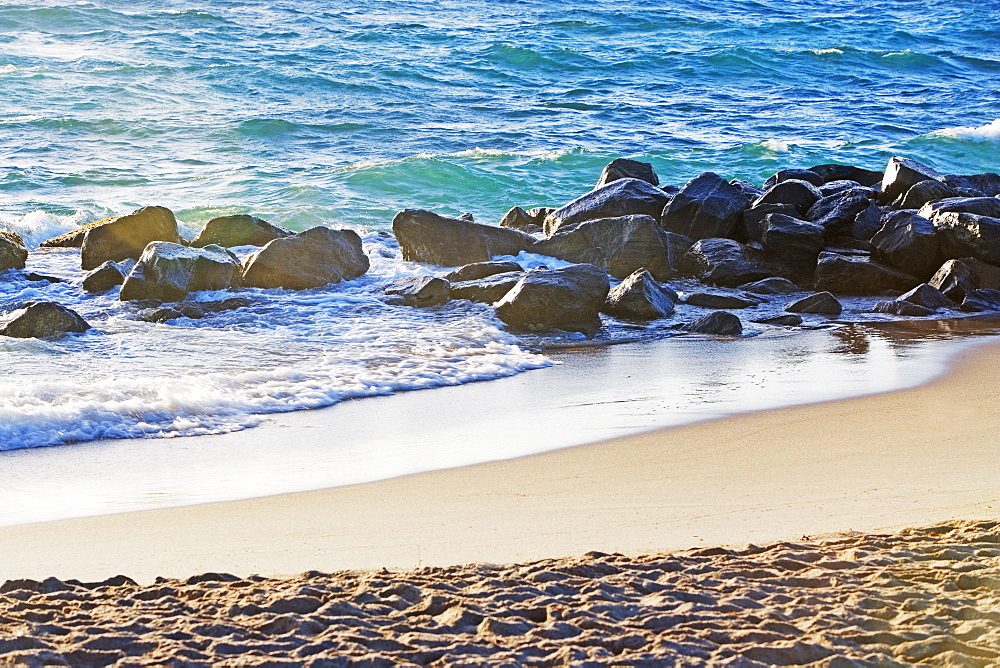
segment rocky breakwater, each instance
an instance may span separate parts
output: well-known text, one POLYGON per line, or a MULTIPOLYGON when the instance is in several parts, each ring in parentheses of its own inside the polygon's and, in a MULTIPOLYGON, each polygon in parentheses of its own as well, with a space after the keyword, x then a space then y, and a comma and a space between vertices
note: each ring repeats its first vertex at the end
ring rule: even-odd
POLYGON ((1000 310, 1000 174, 946 175, 910 158, 892 157, 882 172, 846 165, 827 164, 780 170, 760 186, 706 171, 682 186, 661 185, 651 164, 619 158, 607 166, 594 189, 559 207, 513 207, 496 227, 413 209, 399 213, 392 223, 404 259, 447 267, 483 266, 503 255, 504 269, 479 275, 460 267, 435 283, 435 305, 446 296, 495 304, 497 316, 515 330, 594 332, 602 326, 601 314, 625 321, 646 321, 671 317, 678 303, 711 311, 672 325, 676 330, 711 334, 740 335, 745 324, 733 311, 779 301, 786 314, 753 321, 774 328, 803 325, 802 315, 838 317, 845 311, 844 298, 868 297, 867 312, 910 317, 944 312, 1000 310), (527 253, 554 259, 528 272, 510 262, 527 253), (546 285, 546 297, 529 300, 526 295, 546 285), (608 278, 605 291, 598 275, 608 278))

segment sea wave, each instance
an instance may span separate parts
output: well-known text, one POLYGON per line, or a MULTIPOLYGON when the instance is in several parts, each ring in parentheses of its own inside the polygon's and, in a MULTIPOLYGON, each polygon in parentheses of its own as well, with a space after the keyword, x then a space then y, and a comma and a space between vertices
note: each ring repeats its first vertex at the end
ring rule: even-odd
POLYGON ((990 123, 976 127, 967 127, 963 126, 947 128, 936 131, 934 134, 941 136, 982 142, 986 141, 993 142, 1000 141, 1000 119, 996 119, 990 123))

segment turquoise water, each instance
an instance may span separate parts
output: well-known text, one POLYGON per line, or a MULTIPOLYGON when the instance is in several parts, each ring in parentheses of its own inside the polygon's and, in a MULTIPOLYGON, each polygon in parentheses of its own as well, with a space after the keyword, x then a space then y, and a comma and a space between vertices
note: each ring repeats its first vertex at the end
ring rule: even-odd
POLYGON ((0 228, 20 232, 31 245, 82 224, 151 204, 171 207, 189 238, 212 216, 247 212, 299 231, 318 224, 358 229, 374 266, 367 276, 346 284, 298 294, 247 290, 253 306, 225 314, 158 325, 140 321, 111 294, 91 297, 80 289, 77 251, 32 249, 28 269, 67 280, 47 287, 10 272, 0 280, 0 311, 29 299, 55 299, 81 312, 95 329, 58 341, 0 340, 7 373, 0 380, 0 450, 101 439, 210 434, 252 427, 262 414, 327 406, 348 398, 497 378, 552 364, 499 322, 489 306, 459 302, 423 311, 385 305, 381 290, 395 277, 430 271, 401 260, 393 241, 382 236, 396 211, 414 206, 494 222, 511 206, 559 205, 589 190, 610 158, 625 156, 653 162, 662 182, 679 184, 707 169, 760 183, 779 168, 837 161, 879 170, 893 153, 920 159, 946 173, 997 171, 1000 142, 1000 3, 834 2, 589 2, 374 2, 163 2, 157 1, 0 4, 0 228))

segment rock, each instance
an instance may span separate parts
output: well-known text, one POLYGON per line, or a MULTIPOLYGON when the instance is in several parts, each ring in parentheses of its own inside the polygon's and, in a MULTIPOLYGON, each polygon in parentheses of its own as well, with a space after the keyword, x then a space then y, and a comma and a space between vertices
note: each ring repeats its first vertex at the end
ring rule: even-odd
POLYGON ((958 196, 958 191, 944 183, 930 179, 918 183, 909 188, 900 203, 900 208, 905 209, 919 209, 928 203, 947 198, 958 196))
POLYGON ((452 283, 450 287, 450 294, 452 299, 459 299, 492 304, 503 298, 517 283, 525 272, 520 271, 493 275, 479 280, 452 283))
POLYGON ((932 218, 937 214, 944 212, 969 213, 992 218, 1000 218, 1000 198, 992 197, 980 197, 974 198, 952 197, 928 203, 920 208, 919 214, 927 218, 932 218))
POLYGON ((89 229, 100 226, 111 221, 115 220, 115 216, 88 224, 52 238, 42 241, 38 247, 69 247, 78 248, 82 246, 84 236, 89 229))
POLYGON ((738 286, 741 291, 753 294, 765 295, 778 294, 787 294, 801 291, 801 288, 791 281, 787 279, 778 277, 774 277, 738 286))
POLYGON ((841 303, 829 292, 824 291, 813 294, 789 304, 785 308, 786 311, 793 313, 811 313, 835 316, 841 314, 843 308, 841 303))
POLYGON ((986 263, 974 257, 959 258, 971 268, 972 272, 977 288, 984 289, 1000 289, 1000 267, 986 263))
POLYGON ((749 201, 740 190, 715 173, 705 172, 687 183, 670 201, 662 213, 661 224, 664 229, 697 240, 711 238, 731 237, 741 219, 742 212, 749 207, 749 201))
POLYGON ((534 208, 529 210, 516 206, 507 211, 499 223, 500 227, 519 230, 528 234, 537 234, 542 232, 543 228, 544 218, 555 209, 548 208, 534 208))
POLYGON ((794 314, 789 314, 765 318, 758 320, 754 320, 755 323, 782 326, 799 326, 803 323, 803 319, 799 316, 794 314))
POLYGON ((740 190, 746 199, 751 202, 759 197, 764 193, 764 189, 748 181, 740 179, 732 179, 730 184, 740 190))
POLYGON ((224 247, 246 246, 247 245, 262 246, 275 239, 289 236, 293 234, 290 230, 274 225, 257 217, 246 215, 230 215, 211 219, 191 243, 192 247, 202 247, 213 244, 224 247))
POLYGON ((838 234, 851 234, 853 225, 858 215, 873 204, 871 200, 875 192, 866 188, 854 187, 820 199, 810 207, 805 216, 806 219, 824 228, 828 237, 838 234))
POLYGON ((45 282, 51 284, 66 282, 62 279, 47 275, 40 274, 33 272, 30 272, 23 274, 24 279, 31 282, 45 282))
POLYGON ((324 227, 315 227, 300 233, 269 242, 245 260, 242 273, 243 285, 250 287, 304 290, 359 277, 368 271, 370 264, 363 250, 361 240, 357 233, 351 230, 334 230, 324 227))
POLYGON ((494 275, 503 273, 523 271, 523 267, 516 262, 510 261, 490 261, 470 264, 459 268, 451 272, 444 277, 447 281, 452 282, 474 281, 494 275))
POLYGON ((241 297, 232 297, 223 300, 204 302, 182 302, 173 307, 156 307, 145 310, 137 316, 139 320, 148 322, 161 323, 183 317, 194 319, 200 319, 209 314, 227 311, 245 307, 251 304, 251 300, 241 297))
POLYGON ((651 320, 666 317, 673 313, 676 295, 659 284, 649 272, 644 269, 639 269, 609 291, 603 311, 611 316, 628 320, 651 320))
POLYGON ((789 204, 795 207, 800 214, 805 214, 822 196, 819 190, 812 184, 806 181, 792 179, 780 182, 771 187, 752 204, 756 206, 766 204, 789 204))
POLYGON ((42 338, 61 335, 67 333, 80 333, 90 329, 90 325, 76 312, 57 303, 44 301, 29 301, 6 315, 0 328, 0 335, 21 338, 42 338))
POLYGON ((944 179, 947 184, 954 188, 974 192, 980 196, 991 197, 996 197, 1000 196, 1000 174, 992 173, 984 173, 972 175, 945 175, 944 179))
POLYGON ((954 308, 956 304, 936 288, 926 283, 923 283, 897 298, 896 301, 905 301, 923 307, 931 309, 950 308, 954 308))
POLYGON ((534 237, 514 229, 489 226, 443 216, 423 210, 408 209, 396 214, 392 224, 393 231, 400 246, 404 260, 429 263, 441 266, 454 267, 491 260, 497 255, 515 255, 529 248, 535 241, 534 237))
POLYGON ((961 303, 967 294, 978 288, 978 284, 974 276, 972 268, 964 260, 952 259, 945 262, 928 282, 930 286, 938 290, 948 298, 957 303, 961 303))
POLYGON ((449 282, 440 278, 428 276, 413 276, 393 280, 385 289, 385 293, 398 298, 396 303, 408 306, 421 307, 429 307, 446 303, 450 297, 450 289, 449 282))
POLYGON ((969 312, 974 312, 993 311, 1000 310, 1000 290, 988 289, 976 289, 966 294, 961 306, 962 311, 969 312))
POLYGON ((989 264, 1000 265, 1000 219, 962 212, 937 212, 931 219, 940 240, 942 256, 946 259, 960 258, 971 256, 989 264))
POLYGON ((888 213, 883 219, 883 225, 880 231, 871 238, 874 248, 873 258, 925 280, 931 277, 942 262, 941 247, 934 225, 926 218, 911 211, 902 210, 888 213))
POLYGON ((27 250, 23 244, 19 244, 13 239, 6 237, 0 237, 0 272, 5 272, 11 269, 24 269, 28 255, 27 250))
POLYGON ((22 247, 27 248, 27 246, 22 237, 17 233, 12 231, 0 230, 0 238, 11 242, 22 247))
POLYGON ((743 211, 741 218, 741 223, 738 229, 742 234, 738 235, 745 242, 760 242, 766 227, 765 220, 768 215, 775 214, 781 214, 797 218, 800 215, 793 205, 787 204, 773 204, 767 203, 751 207, 743 211))
POLYGON ((773 259, 790 269, 795 276, 810 279, 815 269, 817 257, 824 246, 824 227, 782 214, 770 214, 765 219, 761 242, 764 249, 773 259))
POLYGON ((907 317, 922 317, 932 315, 935 311, 932 309, 917 305, 907 301, 893 300, 875 302, 872 308, 872 312, 889 314, 907 317))
POLYGON ((587 264, 575 264, 559 269, 534 269, 524 273, 518 282, 496 305, 497 316, 504 322, 515 329, 537 331, 552 329, 586 332, 598 329, 601 325, 599 313, 604 306, 610 287, 607 275, 601 268, 587 264))
POLYGON ((850 229, 850 233, 853 238, 860 241, 869 241, 881 228, 882 224, 883 210, 872 201, 867 208, 858 213, 850 229))
POLYGON ((125 278, 131 271, 134 266, 135 261, 127 260, 120 263, 108 261, 88 273, 84 278, 82 284, 83 289, 89 292, 104 292, 123 284, 125 278))
POLYGON ((624 178, 592 191, 555 210, 545 218, 544 231, 547 236, 553 235, 563 227, 593 220, 638 215, 650 216, 658 220, 664 208, 671 199, 664 191, 645 181, 633 178, 624 178))
POLYGON ((828 291, 835 294, 850 295, 875 295, 890 290, 907 291, 922 282, 913 276, 880 264, 864 256, 843 255, 824 251, 818 258, 815 286, 816 291, 828 291))
POLYGON ((904 195, 911 187, 924 180, 934 180, 944 183, 944 177, 932 168, 922 163, 911 159, 894 156, 888 162, 881 183, 881 202, 890 203, 904 195))
POLYGON ((741 309, 755 306, 760 302, 734 295, 709 292, 698 292, 687 295, 685 303, 689 305, 712 309, 741 309))
POLYGON ((614 181, 627 178, 633 178, 645 181, 655 186, 659 186, 659 181, 652 164, 624 158, 617 158, 607 165, 602 172, 595 188, 599 189, 614 181))
POLYGON ((849 180, 859 183, 864 186, 873 186, 880 183, 883 178, 883 172, 880 172, 847 165, 831 164, 823 164, 810 167, 809 170, 821 176, 827 184, 840 180, 849 180))
POLYGON ((123 301, 154 299, 162 301, 178 301, 189 293, 204 290, 221 290, 239 284, 240 268, 238 261, 220 246, 211 245, 203 248, 192 248, 168 242, 156 241, 149 244, 122 284, 119 298, 123 301))
POLYGON ((763 187, 765 191, 777 184, 789 180, 798 180, 805 181, 817 187, 819 187, 825 184, 825 179, 814 171, 808 169, 794 168, 781 170, 770 177, 764 182, 763 187))
POLYGON ((681 330, 696 333, 725 336, 738 336, 742 334, 743 328, 739 317, 726 311, 714 311, 683 326, 681 330))
POLYGON ((109 219, 86 229, 82 239, 81 252, 81 267, 85 270, 92 270, 107 261, 116 262, 130 258, 137 260, 150 242, 159 241, 181 244, 182 240, 178 233, 176 221, 172 212, 165 207, 151 206, 141 208, 127 215, 109 219))
POLYGON ((836 180, 817 186, 823 198, 831 196, 847 190, 860 187, 859 182, 848 180, 836 180))
POLYGON ((673 277, 675 267, 679 265, 681 258, 678 246, 683 246, 686 240, 670 239, 671 234, 664 231, 651 216, 636 215, 614 218, 606 218, 588 221, 562 229, 551 237, 537 242, 530 248, 531 252, 553 257, 569 262, 595 264, 617 278, 624 278, 641 268, 646 268, 658 280, 666 281, 673 277))
POLYGON ((685 256, 684 264, 692 270, 699 279, 706 283, 727 287, 735 287, 742 284, 770 277, 773 273, 770 267, 753 257, 750 249, 731 239, 712 238, 700 240, 694 244, 685 256))

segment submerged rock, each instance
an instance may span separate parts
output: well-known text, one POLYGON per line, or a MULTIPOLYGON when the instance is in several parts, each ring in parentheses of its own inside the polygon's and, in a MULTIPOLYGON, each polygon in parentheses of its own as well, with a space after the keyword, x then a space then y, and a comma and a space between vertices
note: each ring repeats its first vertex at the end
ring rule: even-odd
POLYGON ((706 172, 688 182, 674 196, 662 212, 661 224, 664 229, 696 240, 711 238, 721 238, 730 237, 740 222, 743 211, 749 207, 749 201, 740 190, 718 175, 712 172, 706 172))
POLYGON ((789 327, 802 325, 803 319, 799 316, 795 314, 784 314, 786 315, 781 315, 769 317, 752 321, 756 323, 780 326, 787 326, 789 327))
POLYGON ((658 220, 664 208, 670 200, 670 196, 660 189, 644 180, 632 178, 623 178, 596 189, 557 209, 546 217, 544 225, 545 234, 551 236, 564 227, 593 220, 625 217, 626 216, 650 216, 658 220))
POLYGON ((241 297, 231 297, 223 300, 203 302, 183 302, 167 307, 155 307, 144 310, 138 315, 138 319, 147 322, 161 323, 178 318, 201 319, 207 315, 246 307, 253 303, 248 299, 241 297))
POLYGON ((164 301, 178 301, 189 293, 197 291, 226 289, 239 283, 240 269, 239 262, 223 248, 213 245, 198 249, 167 242, 157 241, 149 244, 122 284, 120 295, 122 301, 153 299, 164 301))
POLYGON ((19 338, 42 338, 71 333, 81 333, 90 329, 90 325, 76 312, 57 303, 45 301, 32 301, 23 304, 5 316, 0 324, 0 335, 19 338))
POLYGON ((784 309, 791 313, 809 313, 829 315, 835 316, 841 314, 843 308, 841 303, 829 292, 824 291, 813 294, 789 304, 784 309))
POLYGON ((688 332, 724 336, 738 336, 742 334, 743 328, 739 317, 726 311, 715 311, 684 325, 681 329, 688 332))
POLYGON ((116 262, 127 259, 138 259, 149 243, 158 241, 182 244, 174 214, 166 207, 148 206, 137 210, 127 215, 109 219, 86 229, 83 235, 81 250, 81 267, 85 270, 93 269, 108 261, 116 262))
POLYGON ((631 320, 651 320, 669 316, 674 310, 676 294, 660 285, 650 273, 644 269, 639 269, 610 290, 603 311, 614 317, 631 320))
POLYGON ((760 302, 735 295, 718 293, 704 292, 696 292, 688 295, 685 299, 686 304, 703 308, 714 309, 742 309, 755 306, 760 302))
POLYGON ((358 234, 352 230, 335 230, 325 227, 314 227, 309 230, 287 237, 271 241, 246 259, 243 265, 242 280, 244 286, 263 288, 283 288, 295 290, 309 289, 356 278, 366 273, 370 265, 358 234))
POLYGON ((604 306, 610 287, 607 275, 601 268, 587 264, 575 264, 559 269, 534 269, 523 274, 516 285, 496 305, 497 316, 504 322, 515 329, 535 331, 554 329, 585 332, 601 328, 600 312, 604 306))
POLYGON ((761 295, 784 294, 792 293, 801 291, 801 288, 791 281, 787 279, 778 277, 774 277, 737 286, 741 291, 761 295))
POLYGON ((421 307, 429 307, 446 303, 450 297, 450 287, 448 281, 440 278, 428 276, 413 276, 393 280, 385 289, 386 294, 397 298, 396 303, 408 306, 421 307))
POLYGON ((247 245, 262 246, 275 239, 282 238, 292 235, 292 231, 272 224, 260 218, 248 215, 230 215, 211 219, 191 243, 192 247, 204 247, 212 244, 224 247, 246 246, 247 245))
POLYGON ((400 247, 404 260, 433 264, 448 267, 457 267, 473 263, 490 261, 497 255, 515 255, 527 249, 535 242, 535 238, 525 233, 514 229, 484 225, 456 218, 449 218, 425 210, 407 209, 397 214, 393 219, 392 228, 400 247))
POLYGON ((627 178, 633 178, 643 180, 655 186, 659 186, 659 180, 652 164, 624 158, 617 158, 607 165, 602 172, 594 189, 599 189, 614 181, 627 178))

